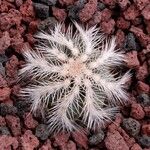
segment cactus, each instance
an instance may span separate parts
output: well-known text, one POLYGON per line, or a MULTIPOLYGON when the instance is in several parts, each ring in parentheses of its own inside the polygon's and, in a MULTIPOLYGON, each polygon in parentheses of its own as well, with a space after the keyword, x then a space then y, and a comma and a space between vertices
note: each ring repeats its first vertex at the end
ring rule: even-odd
POLYGON ((115 71, 115 67, 120 67, 126 61, 125 56, 122 52, 116 49, 115 37, 107 39, 104 34, 100 33, 100 29, 95 26, 94 27, 86 28, 81 27, 78 23, 74 22, 74 25, 69 25, 65 32, 63 29, 63 24, 57 24, 50 34, 43 32, 38 33, 35 37, 39 39, 39 44, 35 46, 35 50, 26 50, 24 54, 26 62, 20 71, 20 76, 30 77, 31 81, 31 84, 21 90, 21 95, 32 100, 32 106, 31 111, 35 114, 38 110, 46 114, 50 132, 65 130, 70 131, 77 130, 83 127, 77 122, 79 121, 89 129, 96 129, 104 125, 114 117, 115 113, 119 111, 117 106, 127 101, 128 95, 125 89, 126 88, 125 83, 130 79, 130 73, 128 72, 122 75, 115 71))

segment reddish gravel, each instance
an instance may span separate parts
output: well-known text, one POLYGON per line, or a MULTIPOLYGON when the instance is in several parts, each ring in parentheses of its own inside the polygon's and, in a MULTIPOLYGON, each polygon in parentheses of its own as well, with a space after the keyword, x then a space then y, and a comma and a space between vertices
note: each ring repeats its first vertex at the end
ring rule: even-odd
POLYGON ((150 0, 32 0, 0 0, 0 150, 32 150, 36 149, 43 150, 116 150, 150 150, 150 0), (71 20, 75 20, 86 25, 92 26, 97 24, 106 35, 116 35, 117 41, 117 47, 121 49, 126 55, 128 61, 126 62, 127 68, 123 69, 131 69, 132 77, 128 91, 131 96, 127 105, 121 108, 120 114, 117 115, 113 123, 110 124, 100 131, 81 132, 65 133, 62 132, 56 135, 48 135, 46 128, 47 126, 44 119, 38 114, 34 117, 30 112, 30 101, 20 99, 18 95, 20 87, 30 81, 25 81, 20 85, 18 82, 18 70, 24 62, 22 54, 26 46, 33 47, 37 40, 32 36, 39 30, 44 30, 53 29, 56 22, 63 22, 67 24, 71 22, 71 20))

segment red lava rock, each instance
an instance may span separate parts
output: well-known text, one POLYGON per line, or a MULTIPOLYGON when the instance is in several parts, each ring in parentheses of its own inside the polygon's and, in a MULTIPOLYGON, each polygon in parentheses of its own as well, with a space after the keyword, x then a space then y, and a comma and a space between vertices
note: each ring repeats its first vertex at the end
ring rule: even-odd
POLYGON ((125 36, 123 31, 119 29, 116 34, 116 42, 118 47, 122 47, 124 43, 125 37, 125 36))
POLYGON ((138 81, 137 87, 137 91, 140 93, 144 93, 142 92, 146 93, 149 93, 150 89, 149 85, 148 85, 145 83, 141 81, 138 81))
POLYGON ((105 9, 101 11, 101 20, 104 21, 108 21, 111 17, 112 13, 111 10, 110 10, 106 8, 105 9))
POLYGON ((143 81, 148 75, 148 73, 147 64, 145 63, 137 69, 136 77, 137 79, 143 81))
POLYGON ((145 20, 146 28, 146 30, 150 36, 150 20, 145 20))
POLYGON ((60 146, 58 147, 62 150, 66 150, 67 146, 67 143, 69 139, 70 135, 71 134, 67 133, 62 132, 57 134, 54 136, 54 145, 56 146, 60 146))
POLYGON ((39 146, 39 139, 38 141, 37 137, 35 137, 32 133, 32 131, 28 130, 26 130, 23 136, 22 135, 20 139, 21 141, 21 145, 24 150, 33 150, 39 146))
POLYGON ((15 0, 15 4, 18 8, 19 7, 23 4, 23 0, 15 0))
POLYGON ((10 78, 16 77, 17 73, 17 69, 18 69, 19 62, 16 56, 14 55, 10 58, 9 62, 6 63, 6 67, 4 68, 6 68, 6 72, 7 76, 12 77, 10 78))
POLYGON ((3 87, 5 88, 0 88, 0 101, 3 101, 10 97, 11 91, 12 90, 8 87, 3 87))
POLYGON ((136 142, 131 148, 131 150, 142 150, 142 149, 136 142))
POLYGON ((129 148, 123 138, 118 131, 113 132, 115 133, 108 132, 107 135, 107 136, 104 141, 105 143, 106 148, 109 150, 129 150, 129 148))
POLYGON ((119 17, 116 23, 116 26, 120 29, 128 29, 130 25, 130 22, 125 20, 124 18, 120 17, 119 17))
POLYGON ((125 19, 128 20, 134 20, 138 15, 139 17, 139 12, 135 6, 136 5, 130 5, 130 6, 126 11, 125 10, 123 14, 125 19))
POLYGON ((5 118, 8 126, 11 130, 12 134, 15 136, 17 136, 21 135, 21 131, 20 118, 15 116, 10 115, 6 115, 6 117, 5 118))
POLYGON ((13 101, 9 98, 7 99, 6 99, 3 103, 7 105, 13 106, 13 101))
POLYGON ((148 4, 149 4, 149 0, 133 0, 138 9, 141 10, 148 4))
POLYGON ((120 127, 119 126, 118 130, 120 134, 124 139, 128 147, 131 148, 134 143, 135 143, 135 139, 134 138, 130 138, 130 136, 124 131, 126 130, 124 130, 120 127))
POLYGON ((71 5, 74 3, 74 0, 59 0, 59 3, 62 5, 68 5, 66 6, 71 5))
POLYGON ((150 20, 150 4, 148 5, 142 10, 142 14, 143 16, 146 20, 150 20))
POLYGON ((88 140, 87 135, 83 132, 82 131, 80 132, 76 131, 72 133, 72 136, 74 140, 78 146, 84 148, 84 149, 88 149, 88 142, 87 144, 88 140))
POLYGON ((149 117, 150 115, 150 106, 146 107, 144 107, 145 116, 149 117))
POLYGON ((17 149, 19 144, 16 138, 14 137, 9 136, 5 135, 1 135, 3 136, 0 136, 0 146, 1 150, 9 150, 13 149, 16 150, 17 149))
POLYGON ((142 29, 138 28, 139 27, 132 26, 130 29, 130 31, 134 33, 139 40, 141 42, 142 46, 146 47, 149 43, 150 45, 150 37, 148 35, 144 34, 142 29))
POLYGON ((117 114, 114 122, 111 123, 108 127, 109 132, 113 132, 118 129, 118 128, 120 125, 122 121, 122 116, 119 114, 117 114))
POLYGON ((3 12, 8 12, 9 9, 6 3, 6 1, 0 1, 0 10, 1 14, 3 12))
POLYGON ((124 10, 126 9, 128 4, 130 4, 130 1, 128 0, 119 0, 117 1, 120 7, 124 10))
POLYGON ((0 88, 2 88, 7 87, 7 83, 3 76, 0 74, 0 88))
POLYGON ((10 45, 10 37, 8 32, 6 30, 4 33, 3 31, 2 37, 0 39, 0 54, 3 54, 5 51, 10 45))
POLYGON ((0 7, 0 11, 1 13, 6 12, 10 11, 9 10, 9 9, 14 8, 16 7, 12 4, 4 0, 2 2, 1 0, 0 7))
POLYGON ((26 0, 25 3, 20 6, 20 11, 22 15, 23 19, 22 17, 23 21, 30 23, 35 17, 35 14, 34 9, 32 4, 32 0, 26 0))
POLYGON ((132 25, 137 26, 141 24, 142 22, 142 18, 140 17, 138 17, 131 21, 132 23, 132 25))
POLYGON ((67 15, 65 11, 65 9, 61 9, 54 7, 52 8, 53 14, 57 20, 62 21, 64 21, 66 19, 67 15))
POLYGON ((51 145, 51 141, 48 139, 44 144, 45 145, 41 145, 43 146, 38 150, 53 150, 52 146, 51 145))
POLYGON ((20 50, 22 47, 24 41, 21 34, 18 32, 11 38, 11 45, 17 52, 20 51, 20 50))
POLYGON ((101 22, 102 18, 101 13, 101 11, 96 11, 93 16, 88 22, 89 26, 93 26, 101 22))
POLYGON ((28 41, 30 45, 34 45, 37 40, 33 37, 33 35, 29 33, 30 34, 26 34, 27 41, 28 41))
POLYGON ((150 136, 150 124, 146 124, 142 126, 142 133, 148 136, 150 136))
POLYGON ((26 127, 30 129, 34 129, 38 124, 38 122, 34 119, 33 118, 31 113, 29 114, 30 113, 26 113, 24 116, 24 123, 26 127))
POLYGON ((5 126, 6 124, 5 118, 1 116, 0 117, 0 126, 5 126))
POLYGON ((67 144, 67 149, 70 150, 77 150, 76 145, 73 141, 70 140, 67 144))
POLYGON ((109 9, 105 8, 104 10, 100 11, 96 11, 91 19, 89 20, 88 24, 92 26, 96 25, 96 24, 100 23, 101 26, 101 22, 104 21, 108 21, 110 18, 112 14, 112 13, 109 9))
POLYGON ((116 3, 116 0, 101 0, 103 3, 111 7, 114 7, 116 3))
POLYGON ((115 23, 114 19, 110 19, 109 21, 103 22, 101 24, 102 31, 107 34, 110 34, 114 32, 114 29, 115 23))
POLYGON ((146 49, 142 50, 143 51, 139 52, 139 59, 141 63, 144 63, 145 59, 146 61, 146 56, 144 52, 145 50, 146 49))
POLYGON ((28 31, 30 32, 28 33, 34 34, 37 30, 39 22, 39 20, 33 20, 35 21, 31 21, 29 25, 28 31))
POLYGON ((81 22, 85 22, 92 18, 92 17, 95 12, 97 8, 97 0, 89 0, 88 2, 84 7, 79 13, 79 17, 81 21, 81 22))
POLYGON ((18 26, 20 25, 22 17, 21 18, 21 14, 18 10, 12 9, 10 9, 8 13, 1 13, 0 16, 0 29, 5 31, 9 29, 10 28, 15 25, 18 26))
POLYGON ((141 105, 139 104, 134 104, 134 102, 131 106, 131 114, 130 115, 134 118, 138 120, 141 119, 143 119, 145 115, 145 113, 141 105))
POLYGON ((19 95, 20 89, 20 85, 18 84, 16 85, 14 85, 12 89, 12 94, 16 95, 17 97, 19 95))
POLYGON ((126 54, 126 59, 127 61, 126 62, 128 67, 131 68, 138 68, 140 64, 137 56, 137 51, 132 51, 127 53, 126 54))

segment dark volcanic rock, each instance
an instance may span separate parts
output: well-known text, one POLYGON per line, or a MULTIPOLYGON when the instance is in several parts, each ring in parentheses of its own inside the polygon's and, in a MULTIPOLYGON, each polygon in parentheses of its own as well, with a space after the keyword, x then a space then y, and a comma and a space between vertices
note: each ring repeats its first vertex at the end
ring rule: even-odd
POLYGON ((150 106, 150 96, 149 98, 148 94, 143 93, 141 94, 137 97, 138 102, 139 102, 145 106, 150 106))
POLYGON ((0 114, 1 116, 5 116, 9 114, 14 115, 17 113, 17 108, 15 106, 9 105, 2 103, 0 105, 0 114))
POLYGON ((128 33, 128 34, 125 39, 125 43, 124 46, 128 51, 132 50, 136 50, 137 46, 136 45, 135 37, 133 33, 128 33))
POLYGON ((101 142, 103 141, 105 135, 103 131, 101 129, 101 131, 93 135, 89 138, 89 144, 92 145, 96 145, 101 142))
POLYGON ((139 142, 141 146, 148 148, 150 147, 150 137, 145 135, 144 135, 140 137, 138 137, 138 142, 139 142))
POLYGON ((124 128, 130 135, 135 136, 139 134, 141 125, 140 124, 139 122, 134 119, 130 118, 126 119, 123 119, 123 123, 122 124, 124 128))
POLYGON ((48 130, 47 125, 43 124, 39 124, 36 128, 35 135, 42 140, 46 140, 48 138, 49 134, 48 130))
POLYGON ((45 19, 49 17, 49 6, 43 4, 37 3, 33 3, 37 17, 42 18, 40 19, 45 19))

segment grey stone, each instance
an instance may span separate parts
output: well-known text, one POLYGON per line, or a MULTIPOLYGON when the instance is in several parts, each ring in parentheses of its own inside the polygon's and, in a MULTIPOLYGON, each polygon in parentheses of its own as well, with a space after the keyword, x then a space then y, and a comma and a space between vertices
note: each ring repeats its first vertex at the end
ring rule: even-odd
POLYGON ((11 115, 15 115, 17 112, 17 108, 14 106, 2 103, 0 105, 0 114, 1 116, 5 116, 9 114, 11 115))
POLYGON ((0 129, 0 135, 11 135, 10 131, 9 131, 8 127, 4 126, 1 126, 0 129))
POLYGON ((137 97, 138 102, 139 102, 145 106, 150 106, 150 98, 148 94, 143 93, 141 94, 137 97))
POLYGON ((135 136, 139 134, 141 125, 140 124, 138 121, 132 118, 126 118, 128 119, 123 119, 123 123, 122 124, 124 128, 130 135, 135 136))
POLYGON ((103 141, 105 135, 103 131, 101 130, 99 133, 95 134, 89 138, 89 144, 92 145, 96 145, 101 142, 103 141))
POLYGON ((45 19, 49 17, 49 6, 43 4, 37 3, 33 3, 33 7, 34 6, 37 17, 39 17, 41 19, 45 19))
POLYGON ((47 125, 43 124, 39 124, 36 128, 35 135, 42 140, 46 140, 48 138, 49 134, 48 130, 47 125))
POLYGON ((138 137, 138 141, 141 146, 146 148, 150 148, 150 136, 144 135, 140 137, 138 137))

